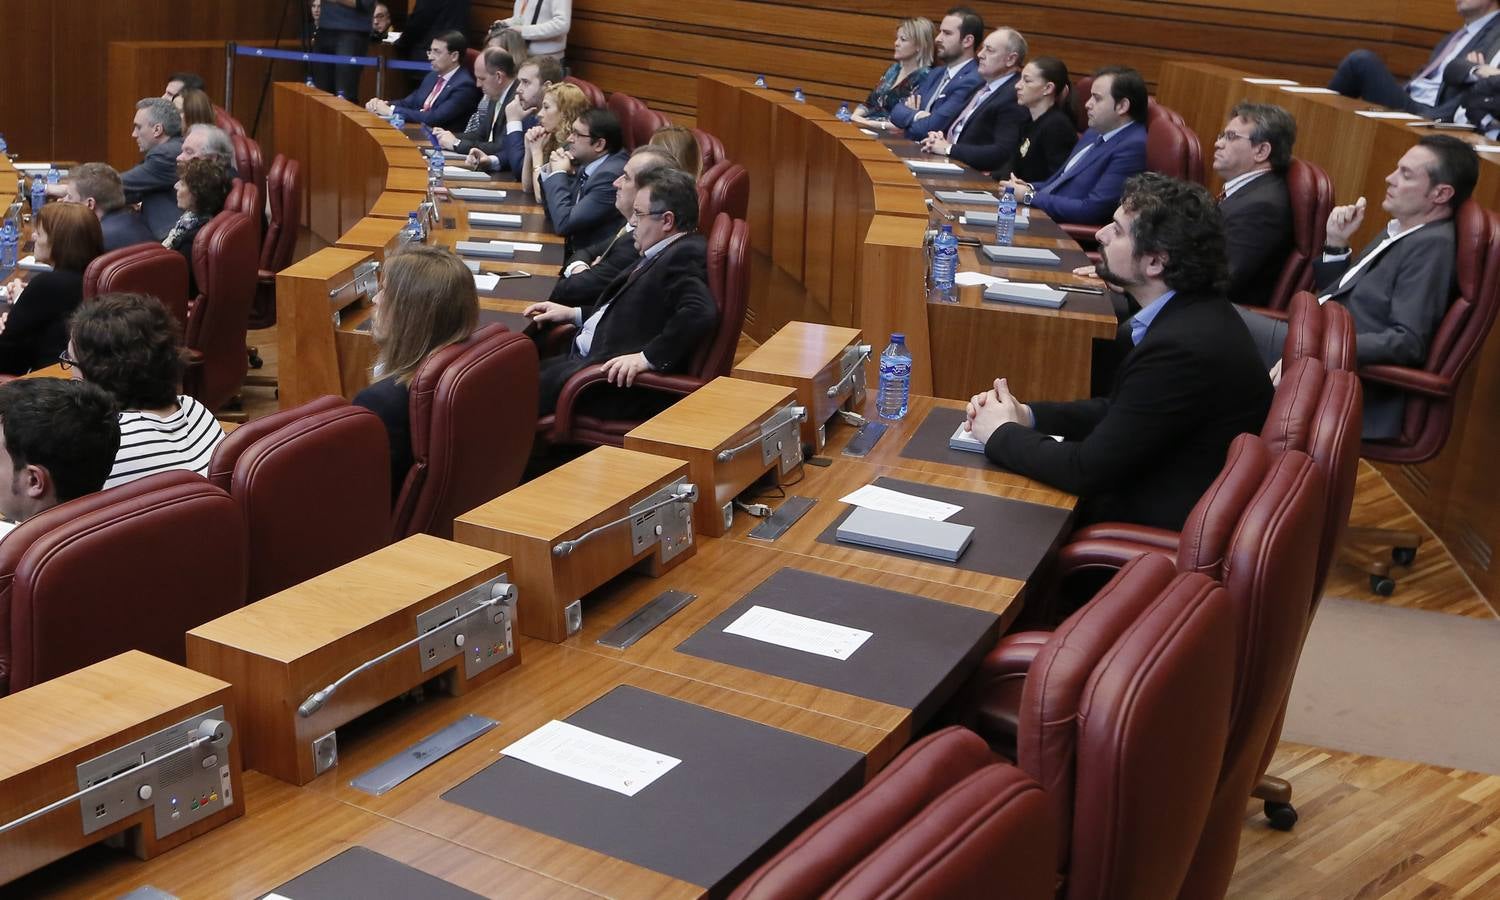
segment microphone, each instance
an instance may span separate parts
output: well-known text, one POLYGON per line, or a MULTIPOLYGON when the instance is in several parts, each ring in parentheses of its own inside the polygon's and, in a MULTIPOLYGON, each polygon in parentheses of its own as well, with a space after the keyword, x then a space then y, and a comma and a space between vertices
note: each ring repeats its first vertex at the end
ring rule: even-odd
POLYGON ((696 501, 698 496, 696 485, 690 483, 674 485, 670 496, 643 509, 627 512, 625 515, 591 529, 576 538, 558 543, 552 549, 552 554, 557 557, 566 557, 577 547, 597 534, 619 524, 674 503, 683 502, 691 503, 696 501))
POLYGON ((866 344, 857 345, 858 356, 854 363, 842 375, 838 381, 827 389, 826 395, 830 398, 836 398, 846 383, 859 371, 860 367, 872 354, 873 346, 866 344))
POLYGON ((781 412, 787 412, 791 415, 778 421, 774 417, 763 425, 759 435, 737 446, 720 451, 716 456, 717 462, 728 462, 741 452, 761 442, 768 435, 790 422, 799 422, 806 419, 806 411, 804 407, 794 404, 784 408, 781 412))

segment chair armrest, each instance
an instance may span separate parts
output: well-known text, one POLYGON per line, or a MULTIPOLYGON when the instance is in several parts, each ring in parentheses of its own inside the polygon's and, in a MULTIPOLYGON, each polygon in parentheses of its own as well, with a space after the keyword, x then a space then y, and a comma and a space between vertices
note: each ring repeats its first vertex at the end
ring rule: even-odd
POLYGON ((563 354, 567 352, 578 330, 578 326, 571 324, 555 324, 544 329, 539 336, 540 351, 543 357, 548 357, 563 354))
MULTIPOLYGON (((592 385, 608 382, 602 364, 594 364, 586 367, 573 374, 561 389, 554 413, 554 422, 550 439, 555 443, 566 443, 570 441, 574 417, 574 409, 581 394, 592 385)), ((689 376, 644 372, 636 376, 632 386, 681 395, 691 393, 703 385, 701 380, 689 376)))
POLYGON ((258 282, 263 285, 270 285, 274 287, 276 275, 275 271, 264 269, 259 269, 257 275, 258 282))
POLYGON ((1136 557, 1153 552, 1159 552, 1158 548, 1125 540, 1111 539, 1094 539, 1069 542, 1060 549, 1058 557, 1059 576, 1064 577, 1080 571, 1105 569, 1117 570, 1136 557))
POLYGON ((1154 527, 1121 522, 1104 522, 1084 527, 1076 531, 1070 536, 1069 543, 1094 540, 1124 541, 1149 547, 1153 550, 1175 553, 1180 541, 1180 532, 1154 527))
POLYGON ((965 724, 985 738, 994 750, 1007 758, 1014 759, 1020 707, 1026 677, 1035 658, 1051 637, 1050 632, 1030 631, 1006 635, 984 658, 964 689, 962 708, 965 724))
POLYGON ((1026 674, 1040 649, 1051 639, 1053 633, 1045 631, 1022 631, 1003 636, 995 646, 982 660, 975 676, 976 682, 1016 675, 1026 674))
POLYGON ((1437 399, 1447 399, 1454 395, 1455 387, 1454 382, 1449 377, 1417 369, 1391 365, 1373 365, 1360 367, 1357 373, 1362 380, 1389 386, 1408 392, 1420 394, 1437 399))
POLYGON ((693 376, 664 374, 652 372, 644 372, 636 376, 633 386, 666 392, 684 396, 693 392, 703 386, 704 382, 700 379, 693 376))

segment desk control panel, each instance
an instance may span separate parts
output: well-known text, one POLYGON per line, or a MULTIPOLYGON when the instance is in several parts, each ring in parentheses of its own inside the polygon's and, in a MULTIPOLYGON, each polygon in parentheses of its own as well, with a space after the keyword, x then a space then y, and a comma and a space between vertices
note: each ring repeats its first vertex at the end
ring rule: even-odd
POLYGON ((422 672, 430 671, 462 653, 466 677, 472 678, 511 658, 514 653, 514 625, 518 591, 504 574, 492 581, 474 588, 418 614, 416 620, 422 672))

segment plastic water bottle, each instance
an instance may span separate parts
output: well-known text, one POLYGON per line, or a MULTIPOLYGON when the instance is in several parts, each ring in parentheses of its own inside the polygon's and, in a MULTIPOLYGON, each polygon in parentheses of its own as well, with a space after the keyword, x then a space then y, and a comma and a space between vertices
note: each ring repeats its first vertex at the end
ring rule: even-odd
POLYGON ((934 241, 931 274, 931 285, 940 295, 943 300, 948 301, 953 300, 958 251, 958 244, 951 225, 944 223, 934 241))
POLYGON ((0 135, 0 156, 5 156, 8 151, 8 145, 2 133, 0 135))
POLYGON ((795 87, 793 93, 793 98, 796 102, 803 103, 806 101, 805 95, 803 89, 799 87, 795 87))
POLYGON ((445 164, 443 155, 440 150, 429 155, 429 191, 435 195, 442 187, 442 181, 445 164))
POLYGON ((758 88, 766 88, 767 84, 765 76, 762 74, 757 74, 754 84, 758 88))
POLYGON ((406 244, 421 244, 423 237, 423 231, 417 210, 409 213, 407 222, 401 233, 401 243, 406 244))
POLYGON ((31 191, 31 205, 33 220, 38 216, 46 200, 46 183, 41 175, 33 176, 31 191))
POLYGON ((403 130, 405 123, 404 115, 397 111, 393 110, 392 116, 390 120, 392 125, 398 130, 403 130))
POLYGON ((61 178, 61 174, 57 166, 53 163, 49 168, 46 174, 46 183, 49 185, 55 185, 60 183, 61 178))
POLYGON ((892 333, 890 343, 879 358, 879 383, 877 401, 877 413, 882 418, 894 420, 904 417, 908 410, 912 358, 905 345, 904 333, 892 333))
POLYGON ((998 203, 996 222, 996 244, 1003 247, 1011 246, 1013 242, 1017 212, 1017 204, 1013 187, 1007 185, 1000 197, 998 203))
POLYGON ((851 112, 847 103, 842 103, 839 108, 836 114, 837 120, 843 122, 850 122, 852 118, 851 112))
POLYGON ((16 268, 19 252, 19 236, 15 223, 8 218, 0 229, 0 274, 7 274, 16 268))
POLYGON ((308 87, 315 87, 315 82, 313 76, 310 74, 308 74, 305 80, 305 85, 308 87))

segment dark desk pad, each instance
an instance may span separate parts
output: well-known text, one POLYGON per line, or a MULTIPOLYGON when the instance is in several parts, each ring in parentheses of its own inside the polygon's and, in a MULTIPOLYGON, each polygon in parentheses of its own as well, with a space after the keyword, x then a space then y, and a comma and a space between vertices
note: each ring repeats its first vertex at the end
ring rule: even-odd
POLYGON ((992 462, 985 454, 951 449, 949 439, 965 418, 965 410, 939 407, 930 410, 928 415, 913 433, 899 453, 903 458, 934 462, 972 469, 1006 470, 992 462))
MULTIPOLYGON (((861 547, 869 552, 922 560, 935 565, 1021 580, 1027 579, 1059 539, 1071 516, 1071 510, 972 492, 950 489, 881 476, 873 482, 877 486, 934 500, 960 505, 964 508, 946 521, 974 526, 971 544, 956 564, 900 552, 861 547)), ((854 508, 850 506, 816 538, 819 543, 835 546, 854 546, 836 540, 837 530, 854 508)))
MULTIPOLYGON (((487 325, 496 323, 501 324, 511 331, 526 332, 529 327, 534 324, 532 320, 517 312, 488 309, 481 307, 478 312, 478 323, 481 327, 487 325)), ((359 325, 354 331, 365 333, 369 333, 373 323, 373 314, 359 325)))
POLYGON ((570 724, 682 760, 677 766, 631 798, 506 756, 442 795, 444 800, 723 894, 804 827, 859 786, 863 764, 862 754, 623 684, 565 719, 570 724))
MULTIPOLYGON (((529 278, 505 279, 500 280, 493 291, 478 290, 479 297, 533 302, 545 300, 549 298, 558 280, 556 276, 534 274, 529 278)), ((502 270, 508 270, 508 265, 514 260, 496 260, 492 263, 502 270)))
POLYGON ((992 613, 795 569, 782 568, 755 587, 749 593, 676 647, 678 652, 914 710, 914 730, 943 702, 997 639, 999 618, 992 613), (872 636, 844 661, 723 632, 725 628, 755 605, 872 632, 872 636))
POLYGON ((482 900, 482 896, 366 848, 357 846, 350 848, 276 888, 273 892, 294 900, 345 900, 349 898, 422 898, 426 900, 482 900))

